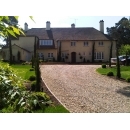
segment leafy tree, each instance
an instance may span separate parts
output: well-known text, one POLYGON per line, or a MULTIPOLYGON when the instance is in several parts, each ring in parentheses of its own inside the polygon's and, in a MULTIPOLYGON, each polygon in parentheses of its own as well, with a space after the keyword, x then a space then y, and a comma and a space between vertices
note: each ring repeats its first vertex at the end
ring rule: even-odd
POLYGON ((112 38, 116 40, 116 49, 117 63, 117 78, 120 78, 121 76, 120 70, 119 57, 118 58, 119 54, 119 50, 121 46, 122 45, 129 44, 130 42, 130 23, 128 19, 124 17, 125 18, 123 18, 117 23, 116 23, 114 27, 108 28, 107 29, 108 35, 112 37, 112 38))

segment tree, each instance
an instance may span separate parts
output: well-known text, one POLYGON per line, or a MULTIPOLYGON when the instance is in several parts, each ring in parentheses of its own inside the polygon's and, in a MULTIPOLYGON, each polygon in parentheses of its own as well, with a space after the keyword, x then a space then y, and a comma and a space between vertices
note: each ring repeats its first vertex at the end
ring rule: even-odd
POLYGON ((113 43, 111 42, 110 50, 109 59, 109 67, 111 67, 111 63, 112 53, 112 49, 113 43))
POLYGON ((122 45, 119 51, 120 54, 125 55, 126 55, 126 66, 128 66, 128 55, 130 55, 130 44, 126 44, 128 45, 122 45))
POLYGON ((59 48, 58 59, 59 63, 61 60, 61 42, 59 42, 59 48))
POLYGON ((94 61, 94 56, 95 50, 94 52, 95 48, 95 41, 92 46, 92 64, 94 61))
POLYGON ((36 59, 35 67, 36 81, 36 91, 39 92, 40 92, 40 87, 41 81, 41 77, 39 65, 39 56, 37 52, 36 59))
POLYGON ((115 24, 115 27, 107 28, 108 35, 112 37, 112 38, 116 40, 116 49, 117 63, 117 78, 120 78, 121 76, 120 69, 119 56, 118 58, 119 54, 119 50, 122 44, 123 45, 130 43, 130 23, 128 19, 124 17, 125 18, 122 18, 119 22, 115 24))

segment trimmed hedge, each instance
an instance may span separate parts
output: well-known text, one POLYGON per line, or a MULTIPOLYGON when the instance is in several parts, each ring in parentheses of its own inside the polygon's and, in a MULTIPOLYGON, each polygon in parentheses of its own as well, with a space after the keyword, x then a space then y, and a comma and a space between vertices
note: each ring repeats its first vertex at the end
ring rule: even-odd
POLYGON ((36 80, 36 76, 32 75, 29 77, 30 82, 31 81, 32 81, 36 80))
POLYGON ((102 68, 106 68, 106 64, 102 64, 102 68))
POLYGON ((127 77, 126 80, 128 82, 130 82, 130 77, 127 77))
POLYGON ((109 72, 108 71, 107 76, 114 76, 113 72, 109 72))

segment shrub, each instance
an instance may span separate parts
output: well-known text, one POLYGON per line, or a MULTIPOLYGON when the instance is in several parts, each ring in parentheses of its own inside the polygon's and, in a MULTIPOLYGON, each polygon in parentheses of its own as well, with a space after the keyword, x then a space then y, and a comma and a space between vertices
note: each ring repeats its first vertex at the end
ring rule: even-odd
POLYGON ((34 71, 34 68, 30 68, 30 71, 34 71))
POLYGON ((43 61, 44 60, 39 60, 39 63, 42 63, 43 61))
POLYGON ((30 82, 31 81, 32 81, 36 80, 36 76, 32 75, 29 77, 30 82))
POLYGON ((25 65, 25 63, 22 63, 22 65, 25 65))
POLYGON ((109 72, 108 71, 107 76, 113 76, 114 75, 113 72, 109 72))
POLYGON ((128 82, 130 82, 130 77, 127 77, 126 80, 128 82))
POLYGON ((52 103, 48 97, 43 92, 43 98, 39 98, 39 96, 38 96, 32 92, 28 91, 26 91, 25 87, 23 85, 23 81, 18 77, 15 74, 12 68, 7 63, 6 65, 0 62, 0 112, 5 113, 9 112, 11 113, 15 113, 22 112, 20 113, 26 112, 26 113, 30 112, 34 112, 37 107, 37 105, 40 109, 44 110, 46 107, 46 105, 48 105, 52 103))
POLYGON ((106 68, 106 64, 102 64, 102 68, 106 68))
POLYGON ((36 81, 33 81, 31 84, 31 91, 35 91, 36 87, 36 81))

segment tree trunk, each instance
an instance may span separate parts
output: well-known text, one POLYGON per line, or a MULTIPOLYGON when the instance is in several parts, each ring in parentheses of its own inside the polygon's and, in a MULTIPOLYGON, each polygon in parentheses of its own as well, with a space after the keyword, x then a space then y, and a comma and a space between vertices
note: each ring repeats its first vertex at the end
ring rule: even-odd
POLYGON ((36 67, 35 65, 36 69, 36 72, 35 70, 36 76, 36 87, 35 91, 38 92, 40 92, 41 78, 40 70, 39 65, 39 59, 38 54, 37 52, 36 59, 36 67))
POLYGON ((9 60, 9 64, 12 65, 12 47, 10 38, 7 38, 7 42, 9 43, 9 53, 10 55, 9 60))
POLYGON ((61 59, 61 41, 59 44, 59 49, 58 60, 60 63, 61 59))
POLYGON ((112 49, 113 43, 111 42, 110 50, 109 59, 109 67, 111 67, 111 63, 112 53, 112 49))
POLYGON ((94 56, 95 50, 94 52, 95 47, 95 43, 94 41, 92 48, 92 63, 94 63, 94 56))
POLYGON ((120 78, 121 76, 120 69, 119 56, 119 50, 118 43, 116 43, 117 48, 116 49, 117 62, 117 78, 120 78))

